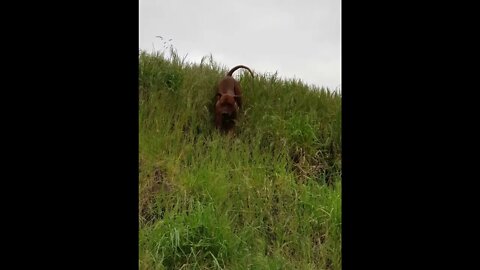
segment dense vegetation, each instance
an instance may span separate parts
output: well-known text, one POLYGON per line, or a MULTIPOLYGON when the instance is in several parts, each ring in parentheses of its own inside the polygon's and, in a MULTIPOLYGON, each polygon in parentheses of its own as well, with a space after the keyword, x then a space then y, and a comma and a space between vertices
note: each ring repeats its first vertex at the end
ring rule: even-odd
POLYGON ((139 269, 341 269, 341 95, 318 87, 305 85, 301 81, 280 79, 275 74, 269 75, 256 72, 252 87, 252 78, 248 72, 236 71, 235 76, 242 84, 244 101, 235 136, 225 136, 216 131, 213 124, 213 98, 216 84, 228 70, 213 61, 212 57, 205 57, 200 64, 185 63, 173 50, 170 55, 140 53, 139 89, 140 101, 139 117, 140 181, 139 217, 140 221, 139 242, 139 269))

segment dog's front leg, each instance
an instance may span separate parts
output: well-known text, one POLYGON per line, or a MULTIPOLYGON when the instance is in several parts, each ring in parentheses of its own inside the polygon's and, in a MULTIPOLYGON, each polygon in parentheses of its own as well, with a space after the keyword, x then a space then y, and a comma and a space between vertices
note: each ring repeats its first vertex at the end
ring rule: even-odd
POLYGON ((215 116, 215 124, 217 129, 220 129, 222 125, 222 116, 218 113, 216 113, 215 116))

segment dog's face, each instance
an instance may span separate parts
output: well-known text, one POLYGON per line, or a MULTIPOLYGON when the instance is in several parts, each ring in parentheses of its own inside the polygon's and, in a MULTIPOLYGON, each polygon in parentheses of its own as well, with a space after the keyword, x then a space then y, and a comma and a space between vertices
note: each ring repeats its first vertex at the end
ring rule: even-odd
POLYGON ((216 113, 221 115, 224 121, 227 120, 234 120, 236 117, 237 112, 239 108, 236 101, 235 102, 235 98, 233 95, 223 94, 223 95, 219 93, 218 95, 217 93, 217 99, 215 107, 216 109, 216 113))

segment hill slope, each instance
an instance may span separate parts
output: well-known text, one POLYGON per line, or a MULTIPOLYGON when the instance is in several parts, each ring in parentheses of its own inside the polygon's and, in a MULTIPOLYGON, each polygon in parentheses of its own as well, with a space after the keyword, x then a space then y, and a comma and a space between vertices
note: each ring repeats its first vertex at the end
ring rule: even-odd
POLYGON ((140 93, 139 125, 140 173, 140 202, 139 263, 140 269, 227 269, 341 269, 341 96, 321 89, 314 89, 294 80, 280 80, 274 75, 255 74, 253 90, 251 76, 246 72, 235 72, 243 88, 244 104, 235 138, 223 136, 214 129, 212 109, 215 83, 228 71, 206 57, 199 65, 185 63, 173 52, 171 57, 141 53, 139 77, 140 93))

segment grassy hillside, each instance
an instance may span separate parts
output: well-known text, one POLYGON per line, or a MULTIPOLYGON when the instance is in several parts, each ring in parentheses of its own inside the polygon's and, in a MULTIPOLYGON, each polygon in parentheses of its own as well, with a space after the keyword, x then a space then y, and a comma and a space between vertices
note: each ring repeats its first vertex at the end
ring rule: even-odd
POLYGON ((255 74, 253 90, 250 73, 238 71, 234 74, 243 87, 244 103, 235 137, 223 136, 214 129, 212 108, 215 85, 231 67, 221 67, 210 58, 204 58, 201 64, 184 63, 173 51, 171 57, 140 53, 140 108, 139 112, 140 186, 140 198, 139 265, 142 269, 341 269, 341 96, 324 90, 308 87, 297 80, 282 80, 273 75, 265 75, 251 67, 255 74))

